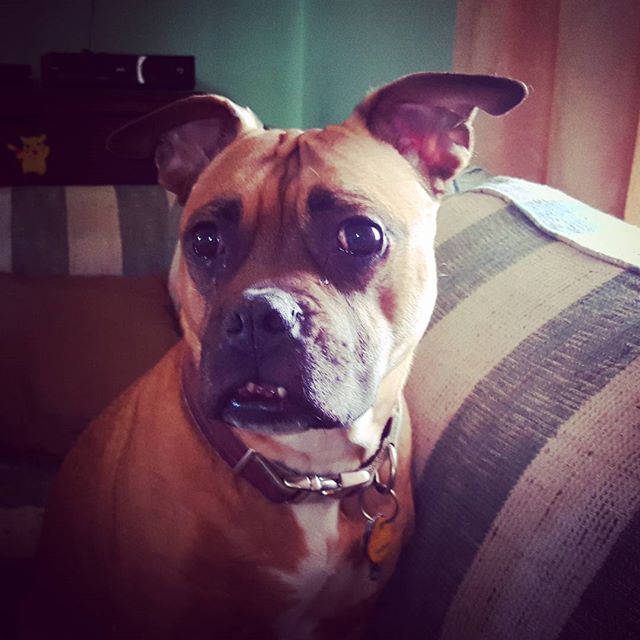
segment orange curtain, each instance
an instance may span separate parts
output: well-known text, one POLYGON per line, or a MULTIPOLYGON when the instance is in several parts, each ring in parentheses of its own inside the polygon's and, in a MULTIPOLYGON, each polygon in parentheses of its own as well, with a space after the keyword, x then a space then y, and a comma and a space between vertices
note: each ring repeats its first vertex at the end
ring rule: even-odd
POLYGON ((529 100, 506 118, 477 117, 476 125, 476 163, 495 173, 517 176, 556 187, 602 210, 640 224, 640 0, 458 0, 454 57, 454 67, 457 72, 499 74, 519 78, 530 86, 529 100))

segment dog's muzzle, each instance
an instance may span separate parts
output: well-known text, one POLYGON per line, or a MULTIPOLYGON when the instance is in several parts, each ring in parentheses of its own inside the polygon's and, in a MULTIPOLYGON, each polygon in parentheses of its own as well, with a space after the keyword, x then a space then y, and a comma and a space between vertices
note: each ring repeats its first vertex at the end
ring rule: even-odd
POLYGON ((227 360, 228 374, 224 379, 232 381, 224 395, 220 415, 224 421, 240 428, 284 432, 300 431, 310 428, 325 428, 332 426, 322 419, 307 402, 302 391, 303 384, 299 366, 303 349, 301 339, 304 317, 303 310, 291 293, 274 287, 246 290, 238 303, 227 310, 222 320, 221 335, 221 352, 227 360))

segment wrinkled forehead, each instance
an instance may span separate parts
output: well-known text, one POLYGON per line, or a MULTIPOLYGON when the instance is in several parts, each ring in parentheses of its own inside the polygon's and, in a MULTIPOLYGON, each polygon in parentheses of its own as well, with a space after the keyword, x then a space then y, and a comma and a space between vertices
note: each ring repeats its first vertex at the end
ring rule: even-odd
POLYGON ((303 131, 297 130, 271 130, 249 134, 237 140, 221 153, 202 174, 194 187, 186 209, 193 211, 220 197, 241 198, 245 208, 298 207, 304 204, 312 191, 319 188, 341 195, 371 202, 391 215, 409 218, 419 209, 427 213, 434 212, 437 206, 429 195, 417 173, 392 147, 360 132, 355 132, 342 126, 331 126, 325 129, 303 131))

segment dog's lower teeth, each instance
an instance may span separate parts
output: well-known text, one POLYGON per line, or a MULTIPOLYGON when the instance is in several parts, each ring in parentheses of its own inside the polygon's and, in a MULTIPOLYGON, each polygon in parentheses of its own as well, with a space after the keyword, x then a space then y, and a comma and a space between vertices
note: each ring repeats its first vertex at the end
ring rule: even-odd
POLYGON ((281 386, 257 384, 253 382, 249 382, 240 387, 238 391, 241 397, 256 396, 266 399, 272 399, 276 398, 283 399, 287 396, 287 390, 281 386))

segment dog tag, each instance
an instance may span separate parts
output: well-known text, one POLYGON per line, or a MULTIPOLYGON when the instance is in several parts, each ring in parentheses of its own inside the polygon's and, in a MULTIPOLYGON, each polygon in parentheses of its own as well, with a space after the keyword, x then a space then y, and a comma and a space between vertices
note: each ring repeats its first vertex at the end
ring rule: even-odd
POLYGON ((391 544, 393 537, 393 523, 387 518, 379 514, 367 523, 364 536, 364 546, 365 554, 370 564, 370 576, 371 580, 377 580, 381 574, 382 568, 382 564, 389 554, 391 550, 391 544))

